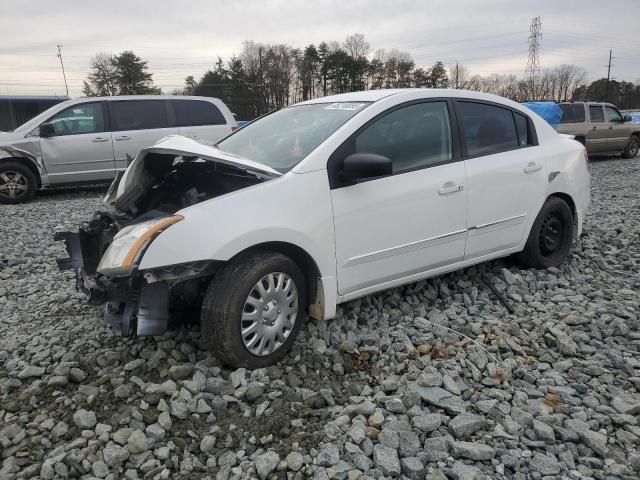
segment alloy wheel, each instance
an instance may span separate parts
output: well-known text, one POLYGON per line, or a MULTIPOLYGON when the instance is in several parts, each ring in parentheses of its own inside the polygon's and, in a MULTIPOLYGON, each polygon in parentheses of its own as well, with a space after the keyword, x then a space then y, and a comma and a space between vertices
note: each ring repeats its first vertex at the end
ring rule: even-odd
POLYGON ((279 349, 290 335, 297 319, 298 305, 298 292, 294 281, 288 274, 281 272, 274 272, 266 275, 255 284, 244 303, 240 325, 242 341, 247 350, 253 354, 259 356, 269 355, 279 349))
POLYGON ((8 170, 0 173, 0 196, 11 199, 13 200, 22 196, 27 192, 29 187, 27 178, 19 172, 8 170))

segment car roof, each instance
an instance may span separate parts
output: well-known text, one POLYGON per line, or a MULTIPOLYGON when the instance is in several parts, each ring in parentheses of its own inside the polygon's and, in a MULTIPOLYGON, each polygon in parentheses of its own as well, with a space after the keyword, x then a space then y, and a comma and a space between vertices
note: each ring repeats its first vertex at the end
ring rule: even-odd
POLYGON ((67 101, 67 104, 78 103, 83 103, 87 101, 110 101, 133 100, 149 100, 168 99, 191 100, 220 101, 220 99, 213 97, 195 96, 173 95, 120 95, 116 96, 86 97, 81 97, 67 101))
POLYGON ((600 106, 601 105, 605 106, 609 106, 617 108, 615 105, 607 102, 584 101, 578 101, 576 102, 560 102, 560 105, 566 105, 579 104, 600 106))
POLYGON ((441 97, 450 98, 465 98, 498 103, 517 108, 522 109, 521 105, 504 97, 481 92, 458 89, 416 88, 403 88, 399 89, 384 89, 353 92, 317 98, 295 104, 300 105, 324 103, 345 102, 376 102, 392 96, 398 97, 398 101, 402 101, 402 96, 415 96, 416 92, 419 92, 423 98, 437 98, 441 97))

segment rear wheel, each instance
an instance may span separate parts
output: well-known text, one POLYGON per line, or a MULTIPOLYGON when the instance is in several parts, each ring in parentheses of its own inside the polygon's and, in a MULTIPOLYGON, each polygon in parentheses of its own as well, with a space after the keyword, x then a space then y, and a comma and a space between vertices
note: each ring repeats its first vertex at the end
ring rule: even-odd
POLYGON ((640 148, 640 138, 637 134, 633 134, 630 138, 628 143, 623 152, 622 157, 625 158, 633 158, 637 155, 640 148))
POLYGON ((37 179, 33 172, 26 166, 20 163, 8 161, 0 163, 0 203, 9 204, 15 204, 25 202, 32 198, 37 187, 37 179))
POLYGON ((557 197, 551 197, 545 202, 532 227, 527 242, 523 251, 516 255, 516 260, 525 267, 542 268, 555 267, 563 263, 570 251, 573 235, 573 215, 570 207, 565 201, 557 197))
POLYGON ((255 252, 231 260, 214 277, 208 289, 203 303, 201 320, 203 335, 209 349, 224 363, 232 367, 259 368, 273 364, 282 358, 292 346, 303 321, 306 296, 305 278, 297 265, 289 258, 282 254, 270 252, 255 252))

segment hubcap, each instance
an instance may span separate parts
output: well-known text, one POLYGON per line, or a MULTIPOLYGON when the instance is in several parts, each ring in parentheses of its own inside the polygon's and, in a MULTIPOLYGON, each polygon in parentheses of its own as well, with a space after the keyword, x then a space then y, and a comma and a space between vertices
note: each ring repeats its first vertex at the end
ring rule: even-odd
POLYGON ((244 346, 253 354, 259 356, 269 355, 279 349, 284 343, 292 331, 297 318, 298 304, 298 291, 292 278, 284 272, 274 272, 265 276, 255 284, 245 302, 241 320, 241 335, 244 346))
POLYGON ((556 213, 549 213, 544 220, 540 232, 540 248, 543 255, 547 256, 555 252, 561 246, 563 235, 563 225, 561 220, 556 213))
POLYGON ((25 194, 28 188, 28 181, 21 173, 14 171, 6 171, 1 173, 0 174, 0 196, 7 198, 14 199, 20 197, 25 194))
POLYGON ((640 143, 637 139, 633 138, 631 142, 632 142, 630 146, 630 153, 632 157, 635 157, 637 155, 639 147, 640 147, 640 143))

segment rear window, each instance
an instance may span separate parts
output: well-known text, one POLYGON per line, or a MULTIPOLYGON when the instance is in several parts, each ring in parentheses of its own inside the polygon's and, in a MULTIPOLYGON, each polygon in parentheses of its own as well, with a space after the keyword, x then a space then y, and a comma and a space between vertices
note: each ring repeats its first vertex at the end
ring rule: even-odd
POLYGON ((459 101, 456 105, 456 112, 462 121, 463 135, 467 149, 467 155, 471 157, 488 155, 518 148, 520 144, 512 112, 508 109, 487 104, 459 101))
POLYGON ((224 116, 216 106, 210 102, 198 100, 172 100, 171 104, 173 108, 175 116, 176 126, 220 125, 225 125, 226 123, 224 116))
POLYGON ((166 128, 168 125, 164 100, 147 100, 139 101, 135 101, 122 101, 110 102, 110 106, 112 130, 116 131, 150 129, 166 128))
POLYGON ((585 109, 583 104, 560 104, 560 107, 563 113, 560 123, 583 123, 585 120, 585 109))
POLYGON ((590 118, 591 122, 604 122, 604 115, 602 106, 596 105, 592 105, 594 106, 589 106, 590 118))

